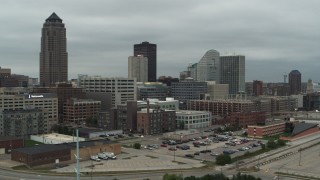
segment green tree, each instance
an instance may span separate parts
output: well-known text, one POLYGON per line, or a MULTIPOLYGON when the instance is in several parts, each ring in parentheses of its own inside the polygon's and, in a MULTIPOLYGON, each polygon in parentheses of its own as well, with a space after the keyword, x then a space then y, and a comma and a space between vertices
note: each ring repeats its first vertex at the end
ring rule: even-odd
POLYGON ((286 141, 281 139, 280 138, 277 142, 277 145, 280 146, 285 146, 286 145, 286 141))
POLYGON ((267 143, 267 147, 271 149, 273 149, 277 147, 277 145, 275 141, 273 140, 269 140, 267 143))
POLYGON ((166 173, 163 177, 163 180, 183 180, 183 176, 180 174, 181 175, 171 174, 166 173))
POLYGON ((141 148, 141 144, 139 143, 134 143, 133 148, 136 149, 140 149, 141 148))
POLYGON ((231 159, 230 155, 224 154, 222 154, 216 157, 216 164, 221 165, 230 164, 232 160, 231 159))

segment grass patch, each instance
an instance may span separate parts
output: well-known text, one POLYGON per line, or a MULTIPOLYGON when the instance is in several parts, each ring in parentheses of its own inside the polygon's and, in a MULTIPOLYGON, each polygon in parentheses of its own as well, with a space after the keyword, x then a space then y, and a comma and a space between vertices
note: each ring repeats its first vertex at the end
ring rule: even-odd
POLYGON ((204 166, 208 168, 216 166, 216 163, 211 161, 204 161, 202 162, 206 165, 204 166))
POLYGON ((145 155, 145 156, 153 159, 157 159, 158 157, 153 156, 149 155, 145 155))
POLYGON ((30 147, 38 145, 43 144, 43 143, 31 140, 24 140, 25 146, 26 147, 30 147))
POLYGON ((12 167, 12 169, 17 170, 30 170, 30 168, 29 168, 25 165, 18 165, 20 166, 16 166, 12 167))

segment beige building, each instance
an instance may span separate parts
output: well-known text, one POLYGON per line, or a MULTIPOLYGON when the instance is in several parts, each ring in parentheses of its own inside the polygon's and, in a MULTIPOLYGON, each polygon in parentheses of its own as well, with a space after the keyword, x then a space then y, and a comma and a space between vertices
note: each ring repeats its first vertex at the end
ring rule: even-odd
POLYGON ((137 82, 147 82, 148 80, 148 58, 143 56, 144 55, 140 55, 136 56, 129 56, 128 61, 128 78, 136 78, 137 80, 137 82))
POLYGON ((9 88, 1 89, 0 98, 0 110, 1 112, 5 110, 27 110, 40 109, 47 114, 47 118, 44 119, 44 132, 48 132, 54 124, 58 123, 58 98, 56 94, 50 93, 44 93, 30 94, 24 93, 26 94, 20 94, 18 93, 22 90, 19 88, 13 88, 11 92, 9 88))
POLYGON ((83 88, 85 92, 102 92, 111 93, 111 97, 112 107, 116 107, 118 105, 124 104, 128 101, 133 101, 137 100, 137 96, 136 98, 137 92, 137 85, 136 80, 135 78, 107 77, 93 76, 81 75, 78 80, 79 86, 83 88))
POLYGON ((214 81, 207 81, 207 86, 208 90, 206 94, 206 99, 212 100, 215 99, 227 99, 229 94, 229 85, 227 84, 216 84, 216 82, 214 81))

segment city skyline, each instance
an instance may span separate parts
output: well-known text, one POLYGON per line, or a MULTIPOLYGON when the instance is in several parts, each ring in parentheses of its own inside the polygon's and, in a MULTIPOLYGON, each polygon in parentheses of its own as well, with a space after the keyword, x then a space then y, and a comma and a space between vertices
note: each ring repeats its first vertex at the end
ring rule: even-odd
POLYGON ((5 25, 0 31, 0 50, 1 68, 11 68, 12 73, 26 75, 39 78, 40 29, 44 19, 54 11, 64 20, 67 30, 69 61, 69 78, 76 78, 78 74, 99 75, 107 77, 127 77, 127 58, 132 55, 132 45, 146 41, 157 44, 157 76, 168 75, 179 78, 179 73, 187 68, 190 63, 198 62, 206 51, 213 49, 219 51, 223 56, 225 52, 240 54, 246 56, 246 81, 259 80, 266 82, 283 82, 283 73, 296 69, 302 73, 302 81, 306 82, 310 77, 315 83, 320 81, 315 64, 320 56, 317 52, 319 48, 319 28, 315 17, 319 14, 316 7, 320 5, 319 1, 309 1, 305 4, 298 1, 254 1, 250 0, 229 2, 219 1, 204 1, 200 4, 199 2, 169 1, 154 2, 144 1, 113 1, 77 2, 77 8, 74 7, 75 1, 64 1, 46 2, 30 1, 19 1, 4 1, 0 8, 2 14, 0 22, 5 25))

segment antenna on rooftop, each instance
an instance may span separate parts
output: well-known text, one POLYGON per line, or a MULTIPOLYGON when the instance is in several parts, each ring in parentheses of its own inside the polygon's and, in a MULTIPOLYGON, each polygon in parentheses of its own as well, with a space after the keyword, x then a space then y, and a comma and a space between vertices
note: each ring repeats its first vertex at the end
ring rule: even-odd
POLYGON ((286 72, 285 71, 283 75, 284 79, 284 83, 288 83, 287 82, 286 79, 287 81, 287 76, 288 76, 286 72))

